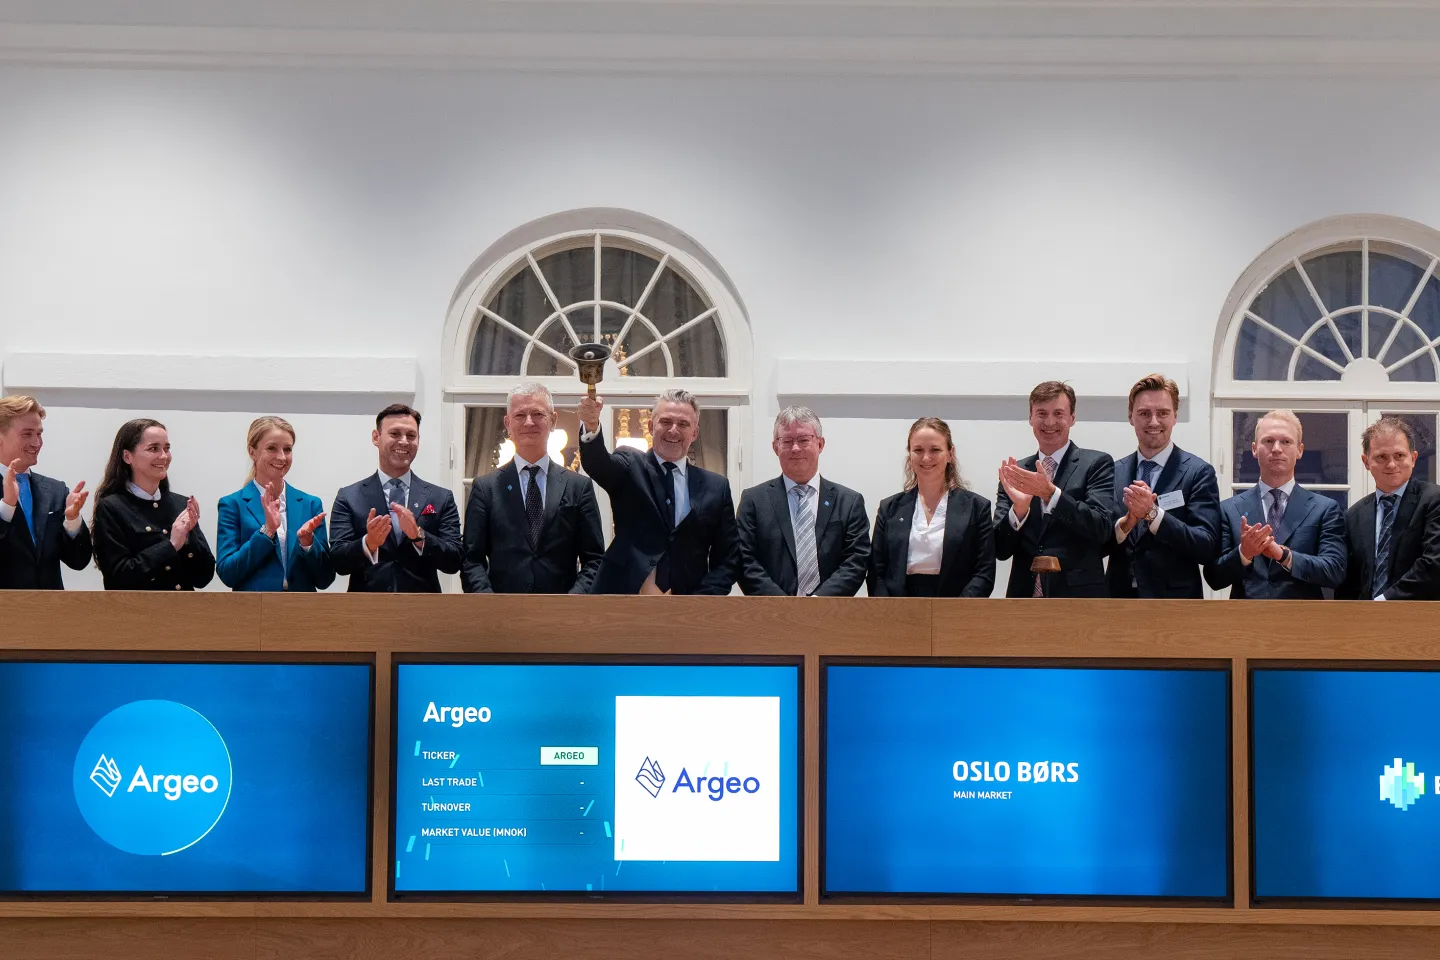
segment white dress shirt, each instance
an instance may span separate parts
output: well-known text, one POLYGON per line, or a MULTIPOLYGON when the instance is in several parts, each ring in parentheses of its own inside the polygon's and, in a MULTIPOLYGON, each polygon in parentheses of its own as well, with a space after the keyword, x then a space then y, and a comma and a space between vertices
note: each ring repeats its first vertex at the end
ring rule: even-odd
MULTIPOLYGON (((402 477, 392 478, 382 470, 377 469, 376 475, 381 485, 382 493, 386 494, 387 502, 389 498, 390 481, 399 478, 403 495, 402 502, 408 504, 413 480, 413 472, 408 470, 402 477)), ((374 566, 379 563, 378 550, 372 554, 362 534, 361 544, 362 550, 374 566)), ((412 544, 418 554, 423 554, 423 542, 417 542, 412 544)), ((392 523, 396 526, 392 529, 399 529, 399 522, 391 510, 392 523)))
MULTIPOLYGON (((70 538, 78 535, 84 519, 78 516, 72 521, 65 518, 63 526, 66 533, 70 538)), ((12 506, 0 500, 0 520, 8 524, 13 520, 18 506, 12 506)), ((8 470, 8 466, 0 466, 0 478, 4 477, 8 470)), ((40 524, 36 523, 36 532, 38 537, 40 524)), ((32 484, 32 499, 33 497, 33 482, 32 484)), ((34 521, 38 518, 30 518, 34 521)))
MULTIPOLYGON (((1052 512, 1062 494, 1061 490, 1056 483, 1056 489, 1049 499, 1041 503, 1043 515, 1047 515, 1052 512)), ((1056 463, 1057 477, 1059 467, 1071 444, 1069 440, 1052 454, 1048 455, 1056 463)), ((1017 515, 1012 505, 1008 515, 1009 522, 1013 529, 1018 531, 1021 527, 1023 522, 1017 515)), ((1037 452, 1035 471, 1043 473, 1043 461, 1047 455, 1037 452)))
MULTIPOLYGON (((688 490, 688 462, 683 458, 674 462, 677 468, 674 473, 672 494, 674 511, 674 523, 677 527, 690 511, 690 504, 688 490)), ((658 463, 663 474, 665 461, 652 451, 653 455, 658 463)))
POLYGON ((917 490, 916 503, 909 538, 906 574, 938 575, 941 569, 948 502, 948 489, 940 499, 931 517, 926 520, 924 499, 917 490))
MULTIPOLYGON (((1163 472, 1175 447, 1172 440, 1162 451, 1149 460, 1158 467, 1152 479, 1152 493, 1154 489, 1154 484, 1163 472)), ((1148 525, 1150 534, 1158 534, 1159 528, 1165 514, 1164 509, 1159 506, 1157 501, 1155 509, 1156 513, 1155 517, 1148 525)), ((1115 524, 1115 535, 1117 543, 1122 542, 1128 537, 1128 533, 1122 533, 1121 528, 1123 517, 1115 524)), ((1140 465, 1146 459, 1137 453, 1136 480, 1140 479, 1140 465)))

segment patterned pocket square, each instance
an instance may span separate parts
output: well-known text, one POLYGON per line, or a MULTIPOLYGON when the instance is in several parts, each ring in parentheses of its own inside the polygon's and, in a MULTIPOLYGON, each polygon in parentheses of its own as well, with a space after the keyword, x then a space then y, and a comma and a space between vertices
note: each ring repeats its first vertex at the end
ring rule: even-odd
POLYGON ((435 508, 433 504, 427 504, 421 514, 422 518, 424 516, 435 514, 435 508))

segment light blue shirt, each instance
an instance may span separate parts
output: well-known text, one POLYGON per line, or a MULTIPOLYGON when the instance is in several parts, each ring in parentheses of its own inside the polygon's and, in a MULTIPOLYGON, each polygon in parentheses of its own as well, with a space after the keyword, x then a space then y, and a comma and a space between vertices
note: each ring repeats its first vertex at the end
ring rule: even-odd
POLYGON ((1285 495, 1287 511, 1296 484, 1296 479, 1292 476, 1289 481, 1277 488, 1269 486, 1262 480, 1257 481, 1256 487, 1260 492, 1260 498, 1264 515, 1262 522, 1269 523, 1269 518, 1273 505, 1273 498, 1270 492, 1275 489, 1280 489, 1285 495))
POLYGON ((535 482, 538 486, 541 503, 544 503, 547 487, 548 458, 540 463, 531 463, 516 453, 512 460, 518 470, 521 487, 521 497, 522 503, 528 494, 529 474, 525 471, 528 467, 537 466, 541 469, 535 474, 535 482))
POLYGON ((818 472, 805 484, 799 484, 787 477, 782 475, 783 482, 791 515, 792 525, 798 518, 798 499, 794 494, 794 488, 798 486, 808 486, 814 491, 813 498, 814 505, 812 512, 818 515, 818 511, 820 487, 820 478, 818 472))
MULTIPOLYGON (((673 478, 674 522, 677 527, 690 512, 690 504, 688 490, 688 478, 687 474, 688 462, 684 459, 674 462, 677 468, 673 478)), ((651 451, 663 473, 665 461, 651 451)))

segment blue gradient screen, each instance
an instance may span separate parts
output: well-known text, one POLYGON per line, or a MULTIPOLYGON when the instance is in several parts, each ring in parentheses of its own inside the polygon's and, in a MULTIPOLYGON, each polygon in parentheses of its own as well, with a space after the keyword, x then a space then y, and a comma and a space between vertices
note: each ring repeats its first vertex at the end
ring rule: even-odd
POLYGON ((298 894, 362 895, 368 887, 372 667, 368 664, 0 662, 0 893, 298 894))
POLYGON ((830 664, 825 667, 823 885, 825 894, 1218 898, 1229 896, 1229 672, 1224 669, 1135 669, 830 664))
POLYGON ((715 894, 798 895, 799 815, 799 665, 690 665, 531 663, 397 664, 393 824, 393 888, 396 895, 432 893, 715 894))
POLYGON ((1440 698, 1440 671, 1301 670, 1256 668, 1252 672, 1252 785, 1255 898, 1440 899, 1440 873, 1430 867, 1440 856, 1440 739, 1423 717, 1440 698))

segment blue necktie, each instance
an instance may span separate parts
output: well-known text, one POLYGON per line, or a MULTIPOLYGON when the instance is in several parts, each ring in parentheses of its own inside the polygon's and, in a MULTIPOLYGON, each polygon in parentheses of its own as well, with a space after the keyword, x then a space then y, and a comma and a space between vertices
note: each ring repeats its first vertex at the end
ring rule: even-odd
POLYGON ((33 543, 35 542, 36 530, 30 476, 26 473, 20 473, 16 476, 19 492, 19 504, 25 515, 33 543))
POLYGON ((1381 494, 1380 499, 1381 518, 1379 534, 1377 538, 1377 548, 1374 573, 1372 580, 1374 597, 1382 596, 1390 584, 1390 568, 1394 537, 1394 523, 1398 498, 1397 494, 1381 494))
MULTIPOLYGON (((1139 461, 1140 481, 1143 482, 1153 490, 1155 476, 1158 471, 1158 465, 1153 461, 1143 459, 1139 461)), ((1131 529, 1127 539, 1128 544, 1133 547, 1137 544, 1148 529, 1148 522, 1143 519, 1131 529)))

